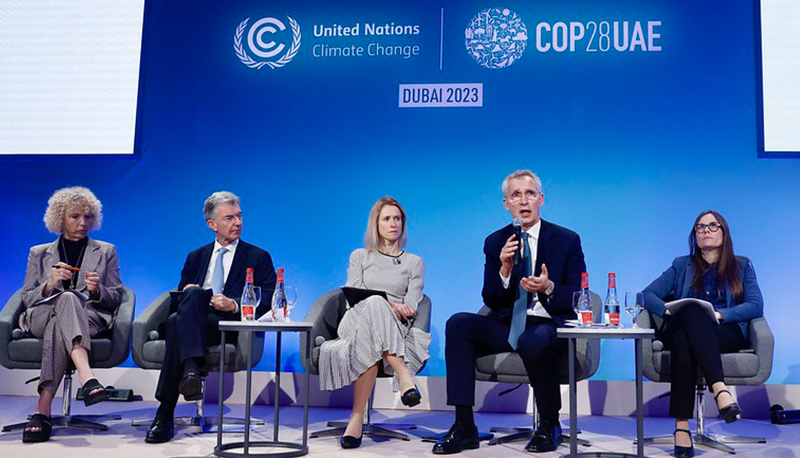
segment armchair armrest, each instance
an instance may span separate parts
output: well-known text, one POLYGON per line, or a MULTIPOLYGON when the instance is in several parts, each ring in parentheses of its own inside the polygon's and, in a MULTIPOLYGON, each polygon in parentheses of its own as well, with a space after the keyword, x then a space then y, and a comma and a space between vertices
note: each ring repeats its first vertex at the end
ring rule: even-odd
POLYGON ((146 362, 142 354, 144 345, 148 340, 148 334, 150 331, 157 330, 159 325, 167 320, 169 314, 170 296, 168 292, 156 298, 145 310, 141 315, 133 321, 132 328, 132 351, 134 360, 139 367, 149 367, 150 363, 146 362))
POLYGON ((0 313, 0 344, 3 346, 0 350, 0 365, 10 368, 10 357, 8 353, 8 345, 12 338, 12 332, 17 326, 18 319, 23 310, 23 306, 21 294, 21 290, 17 290, 6 303, 0 313))
POLYGON ((321 295, 314 303, 304 319, 304 321, 313 323, 311 334, 311 361, 307 361, 305 357, 306 353, 306 342, 304 336, 300 334, 300 343, 301 359, 306 370, 308 370, 313 374, 318 374, 318 369, 313 360, 313 351, 325 341, 334 339, 338 337, 337 333, 338 325, 346 310, 346 301, 340 287, 321 295), (317 340, 318 336, 322 338, 318 344, 317 340))
POLYGON ((773 363, 774 345, 774 336, 765 318, 759 317, 750 321, 748 326, 751 347, 755 352, 758 357, 759 363, 759 371, 756 377, 762 383, 768 379, 771 373, 773 363))

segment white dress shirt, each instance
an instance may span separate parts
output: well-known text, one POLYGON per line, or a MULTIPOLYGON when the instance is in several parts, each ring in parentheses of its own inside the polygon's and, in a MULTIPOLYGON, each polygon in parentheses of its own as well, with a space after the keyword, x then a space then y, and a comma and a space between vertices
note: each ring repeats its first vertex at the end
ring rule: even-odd
MULTIPOLYGON (((541 227, 541 219, 525 232, 529 235, 528 242, 528 246, 530 250, 530 258, 531 266, 530 271, 535 273, 535 268, 538 251, 538 244, 541 227)), ((530 316, 537 316, 547 318, 552 318, 539 301, 537 294, 533 294, 533 299, 528 307, 527 314, 530 316)), ((506 278, 500 275, 504 288, 509 288, 510 278, 506 278)))
MULTIPOLYGON (((211 257, 202 287, 204 289, 211 289, 211 283, 214 270, 219 259, 220 250, 223 246, 219 242, 215 240, 214 246, 211 257)), ((227 281, 227 280, 238 243, 238 239, 224 248, 228 249, 223 259, 223 269, 224 273, 223 282, 223 286, 227 281)))

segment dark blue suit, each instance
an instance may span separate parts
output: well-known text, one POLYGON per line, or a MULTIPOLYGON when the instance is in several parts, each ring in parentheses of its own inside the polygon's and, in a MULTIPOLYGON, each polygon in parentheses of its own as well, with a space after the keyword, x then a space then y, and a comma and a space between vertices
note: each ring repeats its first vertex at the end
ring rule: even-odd
POLYGON ((763 300, 753 267, 748 258, 738 256, 739 278, 743 287, 743 296, 736 300, 727 284, 719 285, 722 293, 718 298, 715 292, 710 292, 717 300, 713 302, 723 321, 718 325, 699 307, 692 306, 684 307, 676 315, 665 316, 665 300, 702 297, 691 288, 696 269, 689 255, 675 258, 670 268, 666 270, 643 291, 645 307, 651 312, 665 320, 657 335, 670 351, 670 377, 671 383, 670 416, 680 419, 692 418, 694 407, 694 395, 698 366, 703 374, 708 386, 724 380, 720 353, 735 352, 747 346, 747 327, 750 320, 763 315, 763 300))
MULTIPOLYGON (((236 312, 220 312, 209 306, 210 294, 199 288, 191 288, 184 294, 182 299, 168 319, 166 329, 166 352, 159 379, 155 398, 164 403, 174 405, 178 399, 178 388, 183 372, 183 363, 190 358, 203 358, 206 346, 218 344, 220 336, 218 322, 224 320, 240 320, 240 315, 236 312)), ((246 269, 250 267, 254 268, 254 284, 262 289, 262 300, 256 312, 256 316, 260 316, 270 309, 272 296, 276 282, 276 275, 272 261, 268 252, 256 246, 239 240, 222 294, 239 302, 246 279, 246 269)), ((214 248, 213 242, 190 253, 187 257, 182 271, 178 290, 182 291, 185 285, 192 284, 203 285, 214 248)))
MULTIPOLYGON (((531 381, 539 410, 542 415, 557 415, 561 406, 560 398, 558 357, 565 344, 556 335, 556 328, 563 325, 565 320, 575 317, 571 304, 572 293, 580 289, 581 275, 586 269, 580 238, 575 232, 542 220, 538 243, 534 274, 540 276, 542 263, 546 264, 550 280, 554 282, 555 288, 552 298, 539 292, 538 300, 553 319, 528 317, 526 328, 520 337, 517 350, 522 358, 531 381)), ((475 380, 474 375, 476 358, 488 354, 513 351, 508 342, 511 317, 521 275, 519 267, 512 270, 509 287, 505 289, 499 273, 501 265, 499 257, 502 248, 513 233, 513 227, 509 225, 489 235, 484 244, 485 264, 482 296, 485 305, 493 311, 487 316, 464 312, 453 315, 447 322, 445 355, 447 368, 448 405, 474 405, 475 380)))

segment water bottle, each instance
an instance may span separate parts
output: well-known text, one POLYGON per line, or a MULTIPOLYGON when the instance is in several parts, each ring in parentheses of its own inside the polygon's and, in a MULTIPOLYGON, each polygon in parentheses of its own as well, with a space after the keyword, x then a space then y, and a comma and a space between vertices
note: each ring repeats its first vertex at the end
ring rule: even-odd
POLYGON ((604 305, 605 323, 612 327, 617 328, 620 324, 620 304, 617 296, 616 285, 616 277, 615 273, 608 273, 608 290, 604 305))
POLYGON ((271 312, 273 315, 273 320, 280 322, 286 321, 287 298, 286 298, 284 282, 284 269, 280 267, 277 271, 277 281, 275 290, 272 299, 271 308, 271 312))
POLYGON ((580 320, 581 327, 591 327, 593 320, 593 311, 591 301, 591 297, 589 289, 589 284, 588 273, 581 273, 581 287, 579 301, 579 306, 578 306, 580 314, 579 320, 580 320))
POLYGON ((258 304, 258 299, 253 288, 254 284, 253 278, 254 274, 254 268, 246 268, 246 281, 240 302, 241 312, 241 321, 255 321, 255 310, 258 304))

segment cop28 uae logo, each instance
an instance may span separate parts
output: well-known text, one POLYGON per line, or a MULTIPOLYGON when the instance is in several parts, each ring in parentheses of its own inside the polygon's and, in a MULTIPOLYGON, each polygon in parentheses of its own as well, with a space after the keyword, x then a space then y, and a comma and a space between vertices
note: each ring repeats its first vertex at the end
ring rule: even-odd
POLYGON ((465 31, 465 43, 467 51, 478 64, 489 69, 498 69, 508 67, 521 57, 526 47, 527 37, 527 29, 521 18, 514 12, 506 8, 490 8, 482 11, 473 18, 465 31))
POLYGON ((243 40, 250 18, 246 19, 239 24, 234 35, 234 49, 241 62, 251 68, 260 69, 265 66, 273 69, 282 67, 291 61, 297 53, 301 44, 301 34, 299 25, 295 20, 287 16, 291 33, 280 19, 269 17, 260 19, 252 24, 247 32, 246 46, 249 50, 258 60, 252 58, 245 49, 243 40))

